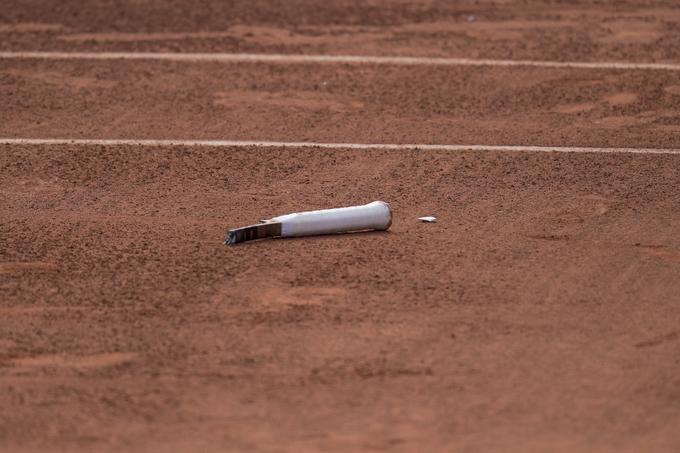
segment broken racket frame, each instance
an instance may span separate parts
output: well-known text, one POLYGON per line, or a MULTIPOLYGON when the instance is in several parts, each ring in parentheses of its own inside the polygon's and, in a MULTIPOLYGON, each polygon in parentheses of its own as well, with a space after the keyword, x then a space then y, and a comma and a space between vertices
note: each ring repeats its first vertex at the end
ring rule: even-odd
POLYGON ((262 221, 262 223, 229 230, 225 243, 230 245, 248 241, 272 237, 289 237, 328 234, 372 230, 387 230, 392 224, 392 211, 389 205, 382 201, 375 201, 366 205, 302 212, 283 215, 262 221))

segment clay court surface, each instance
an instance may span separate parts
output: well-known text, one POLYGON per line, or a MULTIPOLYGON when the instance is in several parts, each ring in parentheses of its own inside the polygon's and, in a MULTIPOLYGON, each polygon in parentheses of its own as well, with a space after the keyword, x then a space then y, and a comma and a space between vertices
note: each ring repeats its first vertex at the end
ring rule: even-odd
POLYGON ((0 10, 0 52, 137 52, 393 56, 603 63, 597 68, 411 65, 326 63, 0 58, 0 139, 143 139, 279 141, 284 142, 506 145, 519 147, 509 151, 162 145, 0 143, 0 451, 244 451, 677 452, 680 445, 680 70, 606 68, 608 62, 680 64, 680 12, 675 1, 558 2, 514 1, 242 1, 10 2, 0 10), (389 202, 395 214, 391 231, 223 245, 225 230, 286 212, 366 203, 377 199, 389 202), (612 152, 532 152, 521 146, 603 147, 612 152), (417 223, 422 215, 437 215, 437 224, 417 223))

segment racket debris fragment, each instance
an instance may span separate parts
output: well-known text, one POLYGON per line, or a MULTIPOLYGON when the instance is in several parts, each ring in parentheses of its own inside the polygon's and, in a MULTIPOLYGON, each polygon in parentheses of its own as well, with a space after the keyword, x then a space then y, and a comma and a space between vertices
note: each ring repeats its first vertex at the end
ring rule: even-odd
POLYGON ((230 245, 253 240, 274 237, 290 237, 374 230, 387 230, 392 222, 392 212, 390 206, 382 201, 375 201, 365 205, 301 212, 277 216, 257 224, 234 229, 228 231, 225 244, 230 245))

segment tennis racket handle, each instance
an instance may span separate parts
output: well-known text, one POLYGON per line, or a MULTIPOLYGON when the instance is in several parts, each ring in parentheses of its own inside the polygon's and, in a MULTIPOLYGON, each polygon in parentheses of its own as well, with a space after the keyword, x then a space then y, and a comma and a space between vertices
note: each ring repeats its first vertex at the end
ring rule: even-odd
POLYGON ((271 218, 270 222, 281 222, 281 236, 284 237, 325 234, 367 230, 387 230, 392 222, 392 212, 390 206, 382 201, 375 201, 365 205, 294 213, 271 218))

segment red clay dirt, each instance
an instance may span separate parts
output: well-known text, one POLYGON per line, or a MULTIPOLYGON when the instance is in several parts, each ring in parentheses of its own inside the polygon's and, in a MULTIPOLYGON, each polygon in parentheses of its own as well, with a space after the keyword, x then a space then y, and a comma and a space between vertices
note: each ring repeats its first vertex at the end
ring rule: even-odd
POLYGON ((0 156, 1 221, 2 379, 0 436, 7 451, 56 450, 255 450, 259 451, 342 450, 671 451, 677 448, 680 393, 678 343, 680 241, 678 235, 678 156, 560 155, 294 150, 79 147, 3 147, 0 156), (366 202, 378 198, 391 202, 396 216, 390 232, 254 242, 232 247, 221 245, 226 229, 284 212, 366 202), (416 216, 437 214, 438 224, 417 223, 416 216))
POLYGON ((680 78, 677 72, 645 71, 577 70, 530 68, 410 67, 348 65, 200 64, 158 62, 6 61, 0 71, 0 119, 0 137, 223 139, 387 143, 438 143, 680 148, 680 78))
POLYGON ((440 56, 578 61, 677 61, 680 56, 680 11, 675 0, 613 0, 609 1, 577 0, 527 0, 519 1, 497 0, 370 0, 289 0, 281 3, 264 0, 203 0, 196 2, 181 0, 151 0, 95 1, 63 0, 57 3, 47 0, 4 0, 0 16, 0 50, 64 50, 293 53, 440 56))
MULTIPOLYGON (((0 146, 0 451, 322 451, 675 452, 680 450, 680 235, 680 155, 434 152, 406 151, 110 146, 0 146), (222 244, 227 229, 292 211, 366 203, 378 199, 391 203, 396 217, 389 232, 259 241, 231 247, 222 244), (437 215, 437 224, 418 223, 422 215, 437 215)), ((324 65, 208 64, 0 60, 0 137, 218 139, 680 148, 680 83, 676 72, 486 68, 431 68, 324 65)), ((678 18, 673 2, 332 2, 169 2, 12 2, 0 12, 0 50, 151 50, 430 55, 596 61, 678 61, 678 18)))

